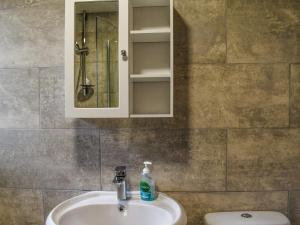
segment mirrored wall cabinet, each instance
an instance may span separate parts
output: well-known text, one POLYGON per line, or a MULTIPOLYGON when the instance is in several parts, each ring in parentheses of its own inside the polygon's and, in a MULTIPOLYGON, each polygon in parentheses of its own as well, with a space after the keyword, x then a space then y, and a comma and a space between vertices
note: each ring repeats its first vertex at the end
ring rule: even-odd
POLYGON ((81 118, 102 118, 173 117, 173 0, 66 0, 65 53, 65 107, 66 117, 81 118))

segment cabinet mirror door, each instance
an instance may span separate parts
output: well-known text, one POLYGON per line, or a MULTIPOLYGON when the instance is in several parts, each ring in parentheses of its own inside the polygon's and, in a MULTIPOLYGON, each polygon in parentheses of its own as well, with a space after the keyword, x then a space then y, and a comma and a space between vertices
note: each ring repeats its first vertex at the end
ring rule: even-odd
POLYGON ((75 108, 117 108, 120 106, 119 91, 120 82, 119 77, 119 1, 92 1, 90 2, 75 2, 74 35, 74 102, 75 108))

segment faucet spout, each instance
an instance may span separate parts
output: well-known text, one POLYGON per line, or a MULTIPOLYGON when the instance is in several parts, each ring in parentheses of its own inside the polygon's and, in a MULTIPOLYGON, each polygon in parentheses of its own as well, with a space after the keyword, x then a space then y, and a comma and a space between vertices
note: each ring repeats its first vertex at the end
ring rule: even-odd
POLYGON ((119 166, 115 168, 115 176, 113 180, 113 183, 116 185, 117 189, 117 197, 119 201, 122 201, 127 200, 127 190, 126 173, 126 167, 124 166, 119 166))

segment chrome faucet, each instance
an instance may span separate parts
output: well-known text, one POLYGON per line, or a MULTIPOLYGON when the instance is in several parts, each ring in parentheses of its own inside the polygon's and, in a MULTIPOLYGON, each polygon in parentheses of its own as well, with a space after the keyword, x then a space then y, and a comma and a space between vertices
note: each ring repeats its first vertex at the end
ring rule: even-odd
POLYGON ((127 200, 127 190, 126 173, 126 167, 124 166, 117 166, 115 169, 115 176, 113 180, 113 183, 116 184, 117 188, 117 197, 119 201, 127 200))

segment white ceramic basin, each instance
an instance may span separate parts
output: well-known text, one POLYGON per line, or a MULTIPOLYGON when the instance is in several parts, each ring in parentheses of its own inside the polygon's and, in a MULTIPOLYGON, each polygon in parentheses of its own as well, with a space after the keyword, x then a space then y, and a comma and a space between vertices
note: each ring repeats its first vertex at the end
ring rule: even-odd
POLYGON ((186 215, 183 208, 177 202, 166 195, 161 193, 160 192, 157 200, 150 202, 141 201, 138 192, 134 192, 130 193, 130 200, 121 203, 126 208, 122 211, 119 210, 119 204, 116 196, 116 192, 91 192, 72 198, 60 204, 53 209, 47 218, 46 225, 186 225, 187 222, 186 215))

